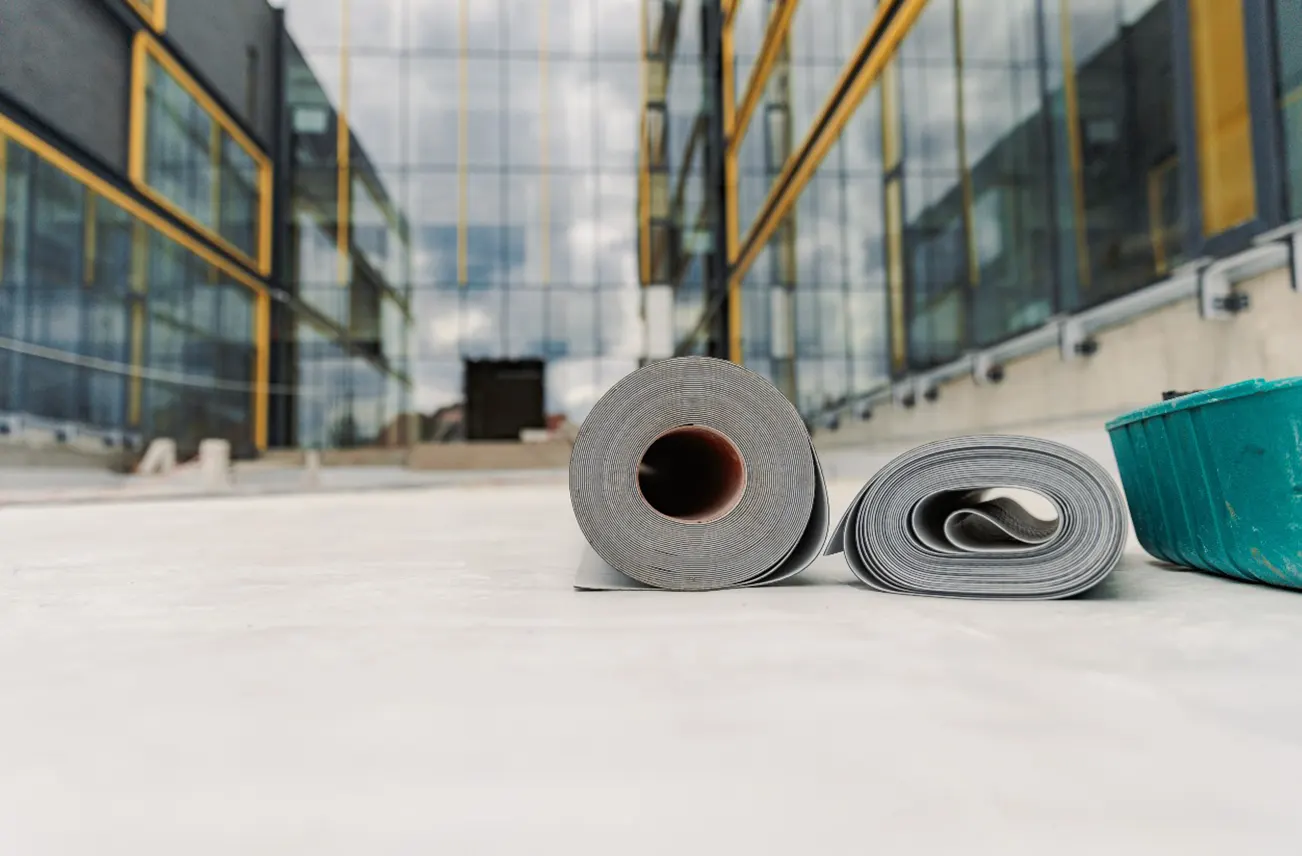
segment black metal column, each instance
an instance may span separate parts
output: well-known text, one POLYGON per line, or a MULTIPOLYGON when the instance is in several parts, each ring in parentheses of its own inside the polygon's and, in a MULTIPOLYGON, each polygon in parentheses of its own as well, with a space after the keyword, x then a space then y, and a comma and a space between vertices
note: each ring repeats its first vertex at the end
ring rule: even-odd
POLYGON ((705 303, 707 307, 718 307, 710 319, 707 334, 709 356, 725 359, 729 356, 727 321, 730 309, 727 296, 729 267, 727 257, 728 213, 725 165, 726 138, 723 111, 724 102, 722 52, 723 14, 720 3, 707 2, 702 4, 702 34, 701 57, 703 75, 707 88, 707 116, 704 152, 705 198, 710 200, 713 212, 711 246, 704 259, 705 283, 705 303))

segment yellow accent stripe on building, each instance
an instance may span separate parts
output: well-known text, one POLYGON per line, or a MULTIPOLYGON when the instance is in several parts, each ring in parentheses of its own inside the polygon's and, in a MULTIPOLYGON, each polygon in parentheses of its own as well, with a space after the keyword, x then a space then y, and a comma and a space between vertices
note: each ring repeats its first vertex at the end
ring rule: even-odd
POLYGON ((1087 233, 1087 215, 1084 200, 1083 167, 1083 146, 1081 134, 1077 81, 1072 31, 1070 0, 1059 0, 1060 34, 1063 68, 1066 133, 1068 137, 1068 153, 1072 183, 1072 199, 1078 273, 1081 290, 1087 290, 1091 286, 1092 272, 1087 233))
MULTIPOLYGON (((736 128, 734 27, 732 14, 726 12, 721 37, 721 61, 722 109, 725 139, 724 165, 726 258, 731 272, 738 250, 738 153, 733 144, 736 128)), ((741 337, 742 333, 741 281, 739 277, 728 282, 728 359, 736 364, 742 361, 741 337)), ((735 5, 730 3, 730 9, 735 9, 735 5)))
POLYGON ((731 26, 743 0, 721 0, 723 11, 723 24, 726 28, 731 26))
MULTIPOLYGON (((901 178, 897 172, 887 180, 884 190, 885 198, 886 265, 890 335, 891 362, 893 372, 903 371, 906 367, 907 354, 903 246, 903 212, 901 178)), ((883 68, 880 79, 882 119, 882 145, 885 170, 890 173, 899 166, 902 155, 902 141, 900 135, 899 99, 896 61, 893 57, 883 68)))
POLYGON ((720 43, 722 106, 722 114, 725 138, 731 140, 735 131, 736 112, 734 28, 731 22, 726 22, 722 28, 720 43))
POLYGON ((886 186, 887 278, 891 332, 892 369, 898 372, 906 368, 907 358, 906 317, 905 306, 903 228, 903 210, 901 180, 898 176, 889 181, 886 186))
POLYGON ((1258 218, 1257 180, 1253 150, 1253 128, 1243 4, 1216 0, 1189 0, 1188 7, 1194 100, 1195 128, 1200 185, 1203 237, 1212 238, 1258 218))
POLYGON ((222 218, 222 183, 220 179, 222 163, 221 141, 222 135, 220 127, 214 123, 210 129, 209 140, 209 164, 211 175, 217 177, 211 181, 210 192, 210 203, 212 221, 220 229, 222 218))
POLYGON ((7 116, 0 112, 0 133, 30 151, 70 177, 89 188, 111 203, 123 209, 206 262, 219 268, 231 278, 257 293, 262 293, 265 289, 262 283, 239 265, 233 263, 214 250, 127 193, 112 185, 7 116))
POLYGON ((682 205, 688 180, 692 177, 692 170, 697 149, 704 134, 706 126, 705 121, 706 117, 704 113, 700 113, 695 120, 681 159, 681 163, 671 199, 670 211, 679 211, 682 205))
POLYGON ((8 143, 4 135, 0 132, 0 278, 3 278, 5 254, 5 245, 7 206, 7 155, 8 143))
POLYGON ((738 150, 747 131, 749 124, 763 97, 769 77, 787 39, 793 17, 800 0, 778 0, 773 7, 757 58, 749 76, 746 88, 738 105, 734 121, 734 131, 729 142, 729 147, 738 150))
MULTIPOLYGON (((142 295, 147 289, 147 253, 140 248, 149 246, 145 226, 151 228, 253 292, 257 300, 269 307, 269 295, 264 285, 239 265, 235 264, 135 198, 109 183, 4 114, 0 114, 0 137, 6 137, 28 150, 108 202, 119 207, 136 219, 133 250, 132 291, 142 295)), ((132 365, 139 368, 144 361, 144 308, 138 303, 132 309, 132 365)), ((129 420, 132 425, 139 424, 142 399, 139 374, 130 383, 128 396, 129 420)), ((256 332, 256 360, 269 366, 269 331, 265 326, 256 332)), ((266 385, 254 390, 255 395, 265 397, 266 385)), ((262 431, 265 441, 265 425, 262 431)))
POLYGON ((154 12, 149 1, 150 0, 126 0, 127 3, 139 17, 151 26, 154 12))
POLYGON ((145 23, 157 33, 161 34, 166 30, 167 10, 167 0, 127 0, 128 4, 145 23))
POLYGON ((458 284, 463 286, 467 283, 468 269, 468 147, 469 143, 468 126, 468 83, 469 69, 468 62, 469 40, 469 0, 459 0, 459 41, 458 64, 459 73, 458 140, 458 216, 457 239, 457 270, 458 284))
POLYGON ((540 105, 540 156, 539 197, 541 232, 540 253, 542 285, 549 285, 551 278, 550 218, 551 211, 550 198, 549 145, 550 124, 549 119, 549 43, 548 17, 550 0, 541 0, 540 9, 539 43, 540 105))
POLYGON ((144 303, 136 302, 131 305, 130 360, 132 372, 129 380, 128 391, 127 424, 132 427, 138 427, 142 421, 143 409, 143 372, 145 353, 145 333, 146 321, 144 303))
POLYGON ((961 0, 954 0, 952 9, 956 95, 956 140, 960 171, 960 182, 963 204, 962 215, 968 263, 968 283, 970 287, 978 287, 980 280, 980 266, 976 243, 974 212, 974 188, 967 143, 966 121, 964 24, 961 0))
MULTIPOLYGON (((269 158, 240 128, 234 121, 180 65, 150 32, 143 30, 136 33, 133 47, 129 137, 129 176, 140 192, 179 219, 185 222, 229 255, 240 260, 264 276, 270 272, 270 218, 266 217, 259 225, 259 257, 255 259, 222 236, 217 230, 203 224, 148 183, 146 174, 147 142, 147 102, 149 67, 148 62, 151 58, 188 93, 223 131, 253 159, 259 171, 259 187, 270 189, 272 165, 269 158)), ((269 212, 269 202, 264 195, 260 210, 269 212)))
POLYGON ((93 190, 85 191, 83 223, 83 268, 82 272, 83 284, 88 286, 93 284, 96 278, 97 250, 97 242, 98 197, 93 190))
POLYGON ((1150 239, 1154 260, 1154 271, 1159 276, 1165 276, 1169 271, 1169 264, 1166 251, 1165 225, 1162 202, 1162 183, 1168 164, 1173 163, 1173 158, 1149 170, 1147 188, 1149 216, 1150 239))
MULTIPOLYGON (((143 372, 145 355, 145 338, 146 320, 144 303, 137 299, 131 303, 130 363, 132 370, 128 390, 128 425, 138 427, 142 419, 143 396, 143 372)), ((144 296, 148 290, 149 242, 148 226, 140 220, 132 220, 132 245, 129 287, 133 296, 139 298, 144 296)))
POLYGON ((882 146, 884 171, 889 172, 900 165, 903 149, 900 124, 898 89, 896 62, 893 58, 881 69, 880 86, 882 110, 882 146))
MULTIPOLYGON (((730 272, 734 269, 738 248, 738 166, 736 154, 725 156, 725 189, 727 209, 727 252, 730 272)), ((742 291, 743 276, 730 276, 728 284, 729 304, 728 333, 728 352, 730 362, 742 363, 742 330, 743 326, 742 291)))
POLYGON ((268 444, 269 391, 270 375, 270 323, 271 307, 270 294, 263 292, 257 295, 255 311, 255 330, 256 354, 253 384, 254 442, 259 451, 265 449, 268 444))
POLYGON ((882 4, 854 54, 842 71, 839 81, 801 145, 788 159, 763 206, 761 215, 749 230, 740 254, 730 274, 733 280, 739 283, 807 185, 872 85, 877 81, 883 68, 918 18, 927 0, 899 0, 882 4))
POLYGON ((647 20, 649 0, 641 0, 639 19, 639 115, 638 138, 638 211, 639 255, 639 280, 642 285, 649 284, 651 275, 650 204, 650 162, 647 99, 648 74, 646 57, 649 41, 647 20))
POLYGON ((341 22, 341 33, 338 58, 340 81, 339 104, 337 111, 337 130, 336 247, 337 281, 339 286, 346 287, 351 281, 351 175, 351 130, 349 124, 350 95, 349 0, 340 0, 341 22))
POLYGON ((143 39, 137 38, 133 44, 132 57, 131 92, 129 107, 129 131, 128 174, 137 185, 142 184, 146 171, 146 123, 148 79, 148 61, 149 55, 143 39))

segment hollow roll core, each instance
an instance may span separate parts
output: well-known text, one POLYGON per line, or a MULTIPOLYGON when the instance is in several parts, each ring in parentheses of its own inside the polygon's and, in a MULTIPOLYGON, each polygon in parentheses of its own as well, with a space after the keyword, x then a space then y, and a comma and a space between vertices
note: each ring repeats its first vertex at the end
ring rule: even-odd
POLYGON ((736 445, 720 431, 700 425, 684 425, 666 431, 657 436, 646 449, 638 463, 637 474, 638 487, 644 501, 660 515, 685 523, 708 523, 725 517, 739 504, 745 491, 747 476, 745 463, 736 445))

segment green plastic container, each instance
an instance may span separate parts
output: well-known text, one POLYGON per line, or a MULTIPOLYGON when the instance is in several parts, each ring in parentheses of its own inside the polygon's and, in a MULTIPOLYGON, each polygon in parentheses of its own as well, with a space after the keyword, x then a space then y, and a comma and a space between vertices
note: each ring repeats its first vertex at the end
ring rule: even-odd
POLYGON ((1137 537, 1146 551, 1159 559, 1245 580, 1302 589, 1302 377, 1275 381, 1253 380, 1175 398, 1127 414, 1107 424, 1137 537))

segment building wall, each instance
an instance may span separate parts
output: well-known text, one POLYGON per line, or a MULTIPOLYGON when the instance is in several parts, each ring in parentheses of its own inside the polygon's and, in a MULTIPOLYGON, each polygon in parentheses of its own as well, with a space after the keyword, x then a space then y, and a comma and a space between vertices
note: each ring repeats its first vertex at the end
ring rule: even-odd
MULTIPOLYGON (((910 0, 893 7, 906 26, 886 28, 850 89, 867 95, 846 103, 834 87, 880 6, 851 0, 806 0, 794 6, 787 31, 774 3, 742 3, 734 17, 735 92, 740 111, 748 91, 763 92, 758 110, 737 132, 735 201, 740 300, 728 344, 732 358, 773 379, 813 421, 839 411, 888 380, 924 372, 1036 328, 1055 315, 1077 312, 1164 280, 1184 260, 1231 255, 1286 219, 1285 186, 1297 216, 1301 169, 1302 0, 1004 0, 910 0), (773 212, 764 207, 806 138, 817 167, 798 176, 773 212), (787 54, 766 67, 761 47, 781 42, 787 54), (1278 48, 1274 67, 1256 47, 1272 41, 1278 48), (824 112, 850 121, 815 122, 824 112)), ((699 329, 696 293, 679 293, 677 330, 699 329)))
MULTIPOLYGON (((134 28, 142 26, 129 6, 116 0, 5 0, 0 15, 0 90, 15 109, 0 111, 0 349, 0 422, 11 439, 100 448, 139 447, 153 437, 171 437, 188 452, 206 437, 225 437, 240 455, 250 455, 266 440, 266 285, 236 253, 257 253, 265 167, 228 120, 199 147, 176 144, 195 140, 179 124, 162 122, 158 116, 176 107, 178 94, 200 109, 206 78, 231 71, 229 42, 244 34, 270 45, 276 16, 260 2, 208 4, 210 12, 231 16, 227 22, 186 20, 187 0, 159 43, 147 42, 158 64, 169 56, 190 64, 198 83, 188 90, 172 76, 171 102, 155 93, 146 129, 149 187, 128 180, 134 28), (213 140, 222 146, 222 170, 209 171, 213 140), (195 176, 210 183, 204 192, 176 195, 177 187, 194 192, 195 176), (233 143, 246 151, 247 161, 235 156, 233 143)), ((269 118, 275 105, 269 76, 258 110, 269 118)), ((235 113, 245 100, 223 92, 235 113)), ((223 87, 243 86, 223 77, 223 87)))
POLYGON ((920 401, 910 410, 893 404, 876 408, 870 420, 845 423, 836 431, 819 431, 816 442, 822 448, 901 443, 970 433, 1030 431, 1068 426, 1101 429, 1106 421, 1125 412, 1160 401, 1163 391, 1206 389, 1253 378, 1278 378, 1302 375, 1302 353, 1297 332, 1302 325, 1302 295, 1292 290, 1287 271, 1279 270, 1237 286, 1251 298, 1251 309, 1228 321, 1201 321, 1196 299, 1179 302, 1095 335, 1100 350, 1092 357, 1064 362, 1055 348, 1008 363, 1002 384, 978 386, 968 377, 941 386, 935 403, 920 401))
POLYGON ((249 454, 257 440, 255 424, 259 421, 257 330, 262 285, 237 266, 192 239, 127 192, 97 179, 89 183, 79 173, 76 156, 56 149, 10 119, 0 115, 0 340, 0 426, 25 442, 42 437, 77 446, 79 439, 104 448, 136 447, 154 436, 173 437, 184 452, 193 452, 204 437, 228 438, 238 454, 249 454))
POLYGON ((168 0, 167 36, 222 98, 230 109, 249 126, 264 147, 270 144, 275 101, 273 66, 276 25, 275 14, 265 0, 168 0), (256 94, 256 103, 250 105, 250 77, 256 94))
POLYGON ((5 0, 0 11, 0 90, 16 99, 56 129, 124 173, 127 161, 130 63, 129 33, 100 0, 5 0))

